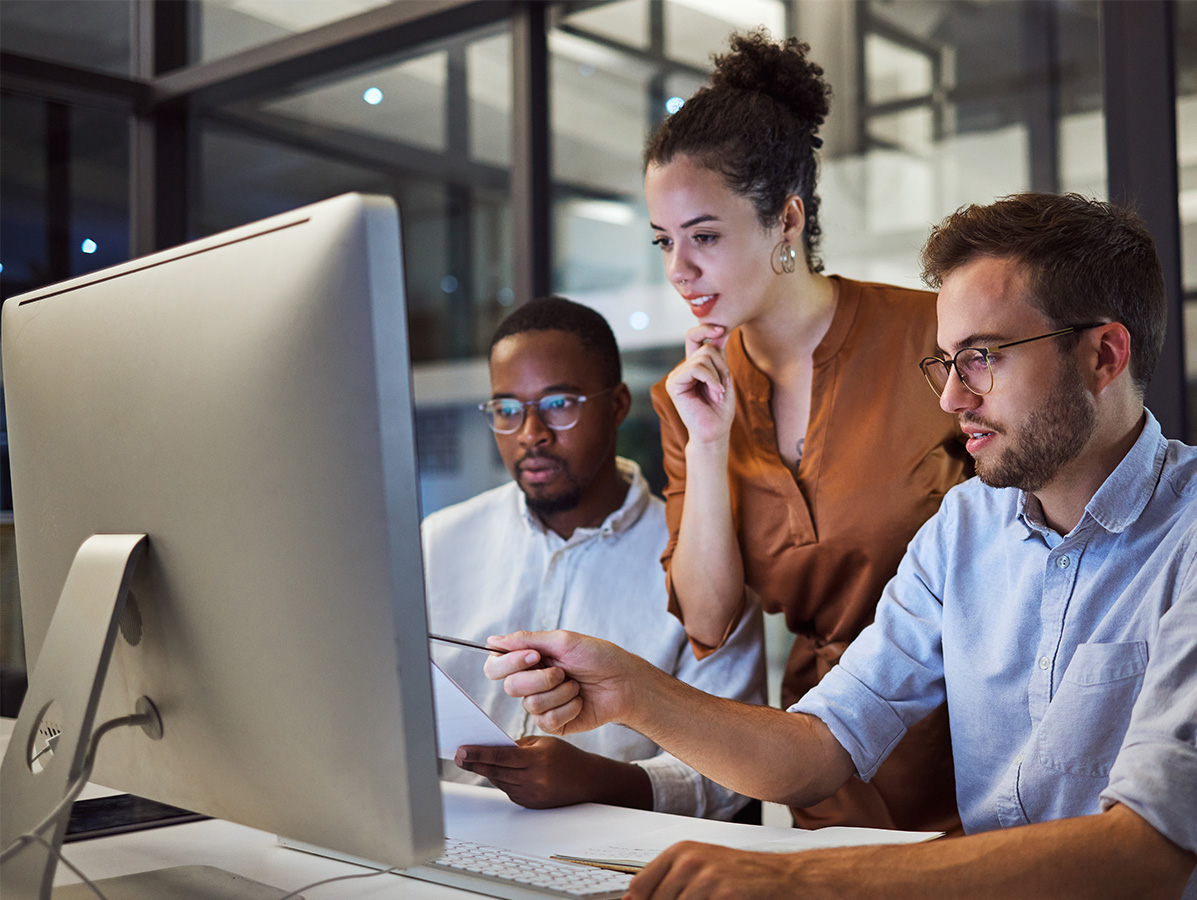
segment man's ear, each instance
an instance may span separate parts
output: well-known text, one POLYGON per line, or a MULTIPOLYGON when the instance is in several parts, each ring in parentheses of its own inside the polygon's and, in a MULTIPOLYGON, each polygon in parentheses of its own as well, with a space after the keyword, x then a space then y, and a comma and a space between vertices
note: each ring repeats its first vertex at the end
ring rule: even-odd
POLYGON ((1094 395, 1099 394, 1128 368, 1131 357, 1131 340, 1128 329, 1122 324, 1115 322, 1092 329, 1093 334, 1087 341, 1082 339, 1082 373, 1094 395))
POLYGON ((614 410, 616 427, 618 428, 626 418, 630 410, 632 399, 630 391, 626 384, 621 382, 612 391, 612 401, 614 410))

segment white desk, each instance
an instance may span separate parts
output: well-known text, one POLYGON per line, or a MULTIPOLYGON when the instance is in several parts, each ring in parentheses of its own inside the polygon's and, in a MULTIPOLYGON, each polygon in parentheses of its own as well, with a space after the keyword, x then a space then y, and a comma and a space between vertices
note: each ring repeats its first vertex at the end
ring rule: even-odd
MULTIPOLYGON (((211 865, 289 891, 324 878, 363 871, 359 867, 278 846, 276 835, 222 821, 211 820, 65 844, 64 855, 93 879, 183 865, 211 865)), ((683 817, 591 804, 552 810, 526 810, 514 804, 496 789, 443 783, 447 831, 455 837, 543 856, 600 842, 604 836, 623 837, 647 832, 678 822, 683 817)), ((310 900, 333 900, 337 898, 440 898, 476 895, 393 875, 332 884, 310 891, 310 900)), ((74 884, 79 880, 60 864, 54 884, 74 884)), ((716 829, 728 823, 711 823, 716 829)))
MULTIPOLYGON (((613 841, 633 841, 644 847, 664 847, 660 838, 640 840, 662 829, 683 827, 689 839, 765 849, 773 842, 785 843, 770 849, 798 849, 796 841, 808 846, 917 840, 925 836, 857 829, 855 838, 836 828, 825 832, 804 832, 782 827, 746 825, 592 804, 546 810, 529 810, 516 805, 497 789, 441 782, 446 833, 453 837, 543 857, 559 853, 583 853, 613 841)), ((73 842, 63 846, 64 856, 93 880, 181 866, 213 866, 283 890, 295 890, 329 877, 363 873, 361 866, 280 846, 276 835, 224 821, 210 820, 73 842)), ((321 886, 310 891, 310 900, 336 900, 340 898, 414 898, 420 900, 477 895, 392 874, 321 886)), ((80 880, 65 866, 58 865, 54 885, 76 884, 80 880)), ((0 754, 11 735, 12 720, 0 720, 0 754)), ((114 792, 89 785, 82 796, 100 796, 114 792)), ((679 838, 670 834, 669 844, 679 838)))
MULTIPOLYGON (((93 880, 176 866, 211 865, 284 890, 294 890, 325 878, 364 872, 361 867, 279 846, 276 835, 224 821, 208 820, 68 843, 63 846, 63 855, 93 880)), ((540 856, 587 848, 614 838, 630 838, 681 823, 710 830, 713 843, 726 835, 755 831, 767 834, 771 829, 593 804, 546 810, 530 810, 517 806, 497 789, 442 782, 446 831, 454 837, 540 856)), ((389 874, 322 886, 309 892, 310 900, 339 900, 343 898, 406 898, 422 900, 480 895, 389 874)), ((80 881, 66 866, 58 865, 54 885, 76 884, 80 881)), ((1 756, 12 730, 12 719, 0 719, 0 752, 1 756)), ((105 788, 89 785, 81 796, 85 798, 115 793, 105 788)))

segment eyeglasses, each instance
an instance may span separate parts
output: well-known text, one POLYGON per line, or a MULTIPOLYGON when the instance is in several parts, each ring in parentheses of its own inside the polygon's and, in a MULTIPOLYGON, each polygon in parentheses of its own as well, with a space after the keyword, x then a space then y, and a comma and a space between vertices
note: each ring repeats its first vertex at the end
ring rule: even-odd
POLYGON ((580 418, 582 406, 586 401, 614 390, 613 386, 588 395, 569 393, 552 394, 535 400, 522 401, 512 398, 492 399, 479 405, 491 429, 498 434, 511 434, 519 431, 525 422, 527 409, 535 406, 539 418, 546 426, 555 431, 567 430, 575 426, 580 418))
POLYGON ((956 352, 952 358, 926 357, 918 364, 936 396, 942 396, 953 368, 965 387, 975 395, 982 396, 990 392, 993 386, 993 374, 991 364, 991 354, 1014 346, 1081 331, 1108 324, 1103 322, 1073 326, 1030 338, 1009 342, 986 348, 965 347, 956 352))

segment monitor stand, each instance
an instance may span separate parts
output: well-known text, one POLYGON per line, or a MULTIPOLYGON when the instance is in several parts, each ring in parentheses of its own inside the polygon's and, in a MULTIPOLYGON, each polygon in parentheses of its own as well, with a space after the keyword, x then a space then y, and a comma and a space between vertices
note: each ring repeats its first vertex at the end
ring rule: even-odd
MULTIPOLYGON (((33 828, 60 803, 83 770, 98 707, 134 571, 147 545, 146 535, 92 535, 80 547, 70 569, 0 768, 0 793, 4 798, 4 814, 0 818, 0 848, 8 848, 18 837, 33 828), (35 745, 40 727, 52 725, 59 733, 51 749, 38 755, 35 745)), ((185 867, 104 880, 102 889, 111 900, 155 897, 276 900, 287 892, 209 867, 185 867)), ((53 880, 70 810, 68 803, 43 834, 46 843, 30 842, 0 865, 6 900, 51 900, 53 880)), ((137 721, 153 739, 162 737, 162 723, 151 701, 142 697, 137 703, 137 721)), ((73 895, 74 886, 53 891, 53 897, 95 897, 86 885, 78 885, 82 892, 73 895)))

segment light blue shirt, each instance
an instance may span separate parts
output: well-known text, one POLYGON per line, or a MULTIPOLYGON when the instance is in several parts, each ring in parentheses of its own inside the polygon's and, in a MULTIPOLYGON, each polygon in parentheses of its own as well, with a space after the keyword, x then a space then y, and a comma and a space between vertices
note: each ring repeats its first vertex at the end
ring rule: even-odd
MULTIPOLYGON (((1197 449, 1165 438, 1149 412, 1142 432, 1132 449, 1091 499, 1079 524, 1063 538, 1044 524, 1038 499, 1015 488, 993 489, 974 478, 948 493, 939 512, 918 531, 878 607, 876 621, 855 640, 834 669, 791 710, 815 715, 826 723, 867 781, 912 724, 946 700, 949 708, 959 810, 968 833, 1100 812, 1114 803, 1124 803, 1182 848, 1197 852, 1197 449)), ((1193 876, 1184 897, 1197 899, 1197 875, 1193 876)))

